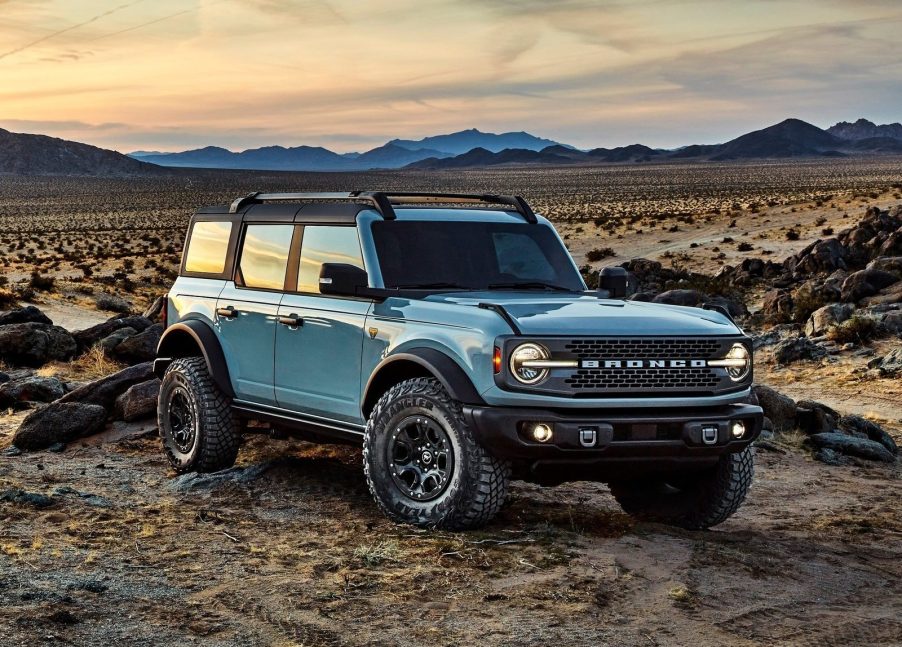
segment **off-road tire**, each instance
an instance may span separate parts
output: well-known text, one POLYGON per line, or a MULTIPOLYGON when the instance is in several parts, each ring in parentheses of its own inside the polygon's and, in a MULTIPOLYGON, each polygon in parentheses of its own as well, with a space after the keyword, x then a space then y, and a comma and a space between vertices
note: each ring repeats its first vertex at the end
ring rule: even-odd
POLYGON ((510 473, 510 463, 494 457, 481 446, 464 418, 460 404, 451 397, 436 378, 414 378, 395 385, 380 398, 370 416, 365 431, 363 454, 364 471, 370 491, 380 509, 394 521, 429 528, 460 530, 480 527, 496 516, 505 500, 510 473), (426 415, 439 424, 450 441, 454 451, 454 466, 446 487, 436 499, 418 502, 403 492, 390 475, 391 466, 388 457, 389 438, 395 423, 411 415, 426 415))
POLYGON ((624 511, 639 518, 666 523, 693 530, 707 529, 724 521, 736 512, 744 500, 754 478, 753 448, 749 447, 740 452, 724 454, 713 468, 695 474, 685 475, 669 480, 651 479, 614 482, 610 484, 611 492, 624 511))
POLYGON ((216 385, 209 373, 204 359, 199 357, 178 358, 169 366, 163 378, 158 401, 158 426, 164 452, 177 473, 196 472, 212 472, 231 467, 235 462, 241 441, 241 426, 239 420, 232 410, 230 400, 216 385), (193 440, 181 449, 172 433, 173 426, 168 413, 170 402, 176 390, 186 401, 188 408, 192 410, 193 440))

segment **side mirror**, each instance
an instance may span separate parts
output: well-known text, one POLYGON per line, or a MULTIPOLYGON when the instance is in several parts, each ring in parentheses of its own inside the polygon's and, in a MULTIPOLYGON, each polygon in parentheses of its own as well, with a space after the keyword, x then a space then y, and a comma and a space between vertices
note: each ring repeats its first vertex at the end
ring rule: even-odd
POLYGON ((600 271, 599 276, 598 291, 606 294, 607 298, 623 298, 627 296, 630 290, 629 277, 627 270, 621 267, 606 267, 600 271))
POLYGON ((351 264, 337 263, 323 263, 320 273, 319 282, 320 292, 325 295, 346 296, 359 296, 359 290, 367 288, 368 283, 368 276, 365 270, 351 264))

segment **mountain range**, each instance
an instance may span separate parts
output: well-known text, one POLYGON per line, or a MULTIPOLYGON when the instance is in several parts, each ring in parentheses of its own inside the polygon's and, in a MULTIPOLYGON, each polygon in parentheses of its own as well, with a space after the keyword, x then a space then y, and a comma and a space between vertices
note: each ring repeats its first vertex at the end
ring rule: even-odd
POLYGON ((507 166, 552 166, 658 162, 746 160, 902 154, 902 123, 879 125, 864 119, 838 123, 825 130, 798 119, 788 119, 775 125, 746 134, 721 144, 691 145, 672 150, 656 149, 640 144, 619 147, 582 150, 523 132, 487 133, 473 129, 415 140, 396 139, 362 153, 337 153, 323 147, 301 146, 294 147, 270 146, 237 152, 214 146, 176 153, 141 151, 126 155, 84 144, 40 135, 18 134, 0 129, 0 174, 131 176, 172 173, 166 167, 287 171, 358 171, 372 169, 450 169, 507 166))

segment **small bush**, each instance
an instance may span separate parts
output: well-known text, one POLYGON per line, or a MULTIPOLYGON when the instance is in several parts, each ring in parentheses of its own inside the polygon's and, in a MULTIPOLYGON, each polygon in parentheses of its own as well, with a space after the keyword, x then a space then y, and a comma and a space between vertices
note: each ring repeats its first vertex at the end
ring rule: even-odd
POLYGON ((835 230, 831 227, 827 227, 823 229, 822 230, 822 235, 827 236, 832 236, 835 230))
POLYGON ((794 229, 790 229, 786 232, 785 236, 788 241, 795 241, 799 240, 800 236, 799 232, 794 229))
POLYGON ((31 275, 29 283, 29 287, 34 290, 48 292, 52 291, 55 285, 55 278, 48 276, 44 276, 35 270, 31 275))
POLYGON ((598 248, 590 250, 586 255, 586 259, 589 263, 600 261, 606 258, 615 256, 616 254, 612 248, 608 247, 606 248, 598 248))
POLYGON ((856 315, 837 325, 833 326, 827 331, 827 338, 839 344, 851 343, 864 344, 879 336, 882 331, 880 325, 876 320, 863 316, 856 315))
POLYGON ((737 246, 737 250, 741 252, 745 252, 750 251, 754 249, 753 245, 747 242, 742 242, 737 246))

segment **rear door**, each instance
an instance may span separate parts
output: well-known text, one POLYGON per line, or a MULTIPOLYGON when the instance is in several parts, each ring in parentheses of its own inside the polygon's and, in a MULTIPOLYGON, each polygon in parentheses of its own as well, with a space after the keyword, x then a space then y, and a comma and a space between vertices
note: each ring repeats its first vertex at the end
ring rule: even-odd
POLYGON ((293 224, 248 223, 244 228, 234 279, 226 284, 217 301, 216 322, 233 385, 238 399, 269 405, 276 405, 273 383, 274 365, 274 348, 279 306, 282 299, 295 228, 293 224))
POLYGON ((275 348, 275 387, 277 403, 280 407, 304 414, 360 424, 361 357, 365 320, 372 305, 371 300, 328 296, 319 292, 319 274, 323 262, 347 263, 364 268, 358 234, 356 226, 324 225, 307 225, 302 228, 297 284, 291 292, 285 294, 278 312, 281 323, 277 326, 275 348))

